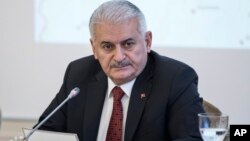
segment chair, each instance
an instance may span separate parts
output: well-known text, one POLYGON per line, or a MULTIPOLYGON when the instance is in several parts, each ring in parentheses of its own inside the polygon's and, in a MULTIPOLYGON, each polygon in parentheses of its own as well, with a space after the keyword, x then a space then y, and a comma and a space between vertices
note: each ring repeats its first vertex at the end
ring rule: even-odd
POLYGON ((203 107, 206 113, 222 113, 218 108, 209 102, 205 100, 203 100, 203 107))

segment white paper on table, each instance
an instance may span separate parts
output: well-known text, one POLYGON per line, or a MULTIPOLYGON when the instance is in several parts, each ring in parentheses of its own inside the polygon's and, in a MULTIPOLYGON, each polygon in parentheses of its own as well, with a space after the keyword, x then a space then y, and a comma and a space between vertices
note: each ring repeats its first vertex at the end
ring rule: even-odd
MULTIPOLYGON (((56 132, 50 131, 40 130, 35 131, 29 138, 28 141, 79 141, 77 134, 69 133, 56 132)), ((28 135, 31 130, 32 129, 28 129, 24 128, 23 129, 24 136, 28 135)))

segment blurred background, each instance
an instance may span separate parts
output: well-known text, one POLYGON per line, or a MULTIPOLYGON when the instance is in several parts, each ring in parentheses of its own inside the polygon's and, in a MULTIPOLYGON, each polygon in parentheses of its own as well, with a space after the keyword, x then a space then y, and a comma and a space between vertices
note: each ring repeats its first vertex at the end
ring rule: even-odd
MULTIPOLYGON (((39 116, 48 105, 61 86, 65 70, 68 64, 72 61, 81 57, 87 56, 92 54, 89 41, 88 20, 93 11, 103 0, 88 1, 82 0, 0 0, 0 106, 2 113, 2 127, 0 131, 0 135, 6 140, 14 133, 21 130, 21 127, 32 127, 37 120, 39 116)), ((153 45, 152 49, 163 55, 177 59, 186 63, 193 67, 199 75, 199 90, 201 97, 214 104, 223 112, 230 116, 230 124, 250 124, 250 118, 249 105, 250 93, 250 0, 212 0, 208 1, 186 0, 158 0, 154 1, 132 0, 145 14, 148 25, 148 29, 153 32, 153 45)))

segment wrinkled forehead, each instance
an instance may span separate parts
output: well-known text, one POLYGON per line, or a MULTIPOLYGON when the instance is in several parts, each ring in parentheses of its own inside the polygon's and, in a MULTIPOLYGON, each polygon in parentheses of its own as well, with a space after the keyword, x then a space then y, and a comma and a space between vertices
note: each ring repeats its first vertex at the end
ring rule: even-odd
POLYGON ((109 41, 113 41, 111 40, 118 41, 125 40, 129 38, 136 38, 136 37, 141 35, 139 30, 138 21, 136 20, 130 19, 132 20, 125 21, 122 23, 118 23, 106 22, 98 23, 94 25, 94 33, 95 33, 93 38, 94 40, 109 41))

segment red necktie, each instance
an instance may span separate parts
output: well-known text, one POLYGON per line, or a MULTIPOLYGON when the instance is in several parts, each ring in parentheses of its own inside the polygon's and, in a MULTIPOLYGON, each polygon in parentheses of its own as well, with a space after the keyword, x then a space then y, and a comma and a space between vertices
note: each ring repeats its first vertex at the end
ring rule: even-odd
POLYGON ((122 133, 123 115, 123 110, 121 100, 122 96, 123 98, 124 93, 121 88, 116 86, 112 91, 113 97, 113 109, 112 114, 109 125, 107 134, 106 141, 121 141, 122 139, 122 133))

